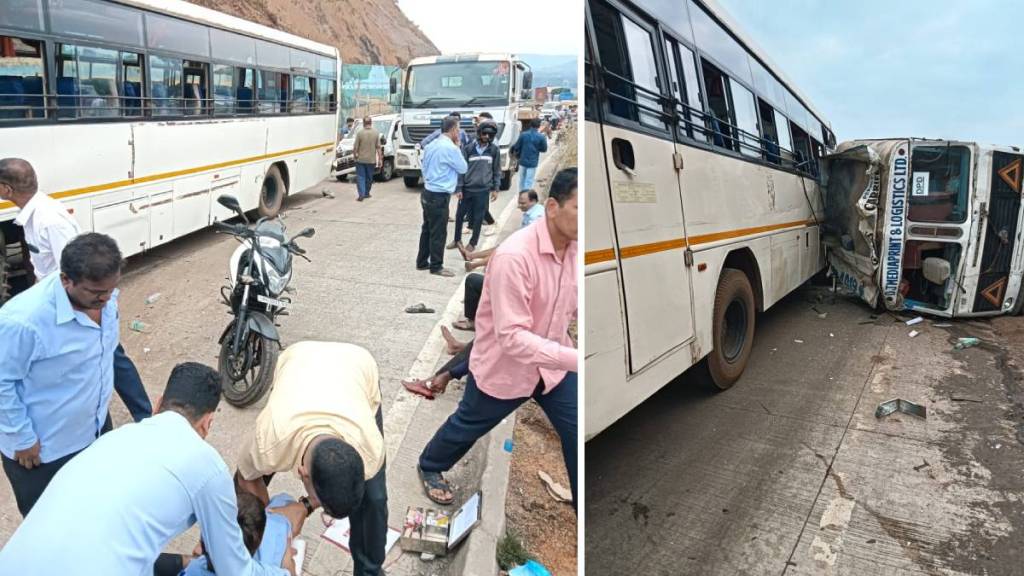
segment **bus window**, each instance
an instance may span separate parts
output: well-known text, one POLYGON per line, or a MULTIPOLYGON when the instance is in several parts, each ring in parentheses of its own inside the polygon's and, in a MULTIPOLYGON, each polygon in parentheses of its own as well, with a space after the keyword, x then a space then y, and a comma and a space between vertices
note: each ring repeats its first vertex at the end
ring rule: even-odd
POLYGON ((143 82, 142 61, 142 55, 133 53, 121 52, 122 105, 122 115, 128 117, 135 117, 142 116, 142 86, 143 82))
POLYGON ((745 155, 760 158, 762 154, 758 133, 757 116, 753 94, 742 85, 730 78, 729 82, 736 122, 736 128, 735 133, 740 152, 745 155))
POLYGON ((203 62, 185 61, 183 66, 184 86, 184 103, 186 115, 206 115, 208 92, 207 85, 207 64, 203 62))
POLYGON ((313 90, 312 79, 302 76, 294 76, 292 84, 291 102, 290 113, 306 113, 310 111, 313 98, 313 90))
POLYGON ((319 78, 316 81, 317 85, 315 94, 316 106, 316 112, 331 112, 335 111, 335 82, 331 80, 319 78))
POLYGON ((702 59, 702 67, 709 108, 709 114, 706 123, 711 135, 712 143, 717 146, 731 149, 735 149, 735 145, 730 137, 731 132, 732 116, 726 85, 728 81, 728 77, 714 66, 702 59))
POLYGON ((653 41, 650 33, 627 18, 619 14, 603 3, 597 2, 591 4, 601 68, 604 72, 603 80, 607 89, 607 106, 610 114, 650 126, 664 129, 665 125, 659 118, 657 111, 661 108, 656 95, 660 93, 653 41), (653 110, 641 110, 641 105, 653 110))
POLYGON ((143 15, 141 11, 111 2, 92 0, 49 0, 50 33, 77 38, 100 39, 107 42, 140 47, 144 46, 143 39, 143 15))
POLYGON ((43 97, 44 91, 44 66, 42 42, 4 36, 0 36, 0 121, 33 118, 42 118, 46 117, 43 97))
POLYGON ((970 150, 963 146, 918 146, 913 148, 911 160, 911 187, 908 220, 920 222, 961 223, 966 221, 968 209, 970 150))
POLYGON ((286 110, 288 99, 288 86, 289 76, 285 74, 263 70, 258 70, 258 86, 259 112, 263 114, 277 114, 286 110))
POLYGON ((66 97, 58 99, 58 106, 71 109, 62 111, 61 117, 89 117, 94 118, 115 117, 120 115, 120 91, 117 86, 120 57, 117 50, 61 44, 58 49, 58 76, 57 80, 58 94, 66 97))
POLYGON ((691 138, 695 138, 695 125, 698 134, 703 134, 702 123, 697 124, 702 115, 702 106, 693 53, 686 47, 670 39, 666 39, 666 55, 668 63, 673 94, 680 104, 678 110, 683 122, 678 128, 681 134, 691 138))
POLYGON ((815 162, 811 155, 810 140, 807 133, 799 126, 795 123, 791 123, 794 156, 795 168, 802 172, 812 173, 811 165, 815 162))
POLYGON ((236 107, 236 112, 242 114, 252 114, 254 110, 253 107, 253 102, 257 93, 255 88, 256 84, 256 71, 248 68, 235 68, 235 80, 237 104, 236 107))
POLYGON ((181 59, 167 58, 156 55, 149 55, 150 69, 150 95, 152 116, 180 116, 183 112, 182 100, 183 90, 183 76, 182 63, 181 59))
POLYGON ((781 152, 779 149, 779 133, 775 117, 775 110, 764 100, 758 97, 757 101, 761 122, 761 132, 764 142, 764 157, 767 161, 777 165, 781 164, 781 152))
POLYGON ((792 166, 794 162, 793 146, 789 120, 781 113, 777 110, 773 109, 776 128, 776 132, 779 138, 779 151, 783 166, 792 166))
POLYGON ((235 113, 236 89, 235 83, 237 76, 234 67, 227 65, 215 64, 213 67, 213 101, 215 115, 225 115, 235 113))

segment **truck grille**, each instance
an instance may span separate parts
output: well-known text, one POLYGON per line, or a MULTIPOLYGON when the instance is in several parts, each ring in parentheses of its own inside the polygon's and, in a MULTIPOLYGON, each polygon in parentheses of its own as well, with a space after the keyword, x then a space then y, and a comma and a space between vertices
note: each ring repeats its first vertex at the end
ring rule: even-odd
MULTIPOLYGON (((414 144, 418 144, 433 132, 441 127, 441 121, 434 121, 428 126, 412 126, 402 125, 403 136, 405 141, 414 144)), ((461 129, 468 134, 471 139, 475 139, 476 135, 476 128, 472 121, 463 121, 460 125, 461 129)), ((499 123, 497 138, 501 137, 504 128, 504 124, 499 123)))

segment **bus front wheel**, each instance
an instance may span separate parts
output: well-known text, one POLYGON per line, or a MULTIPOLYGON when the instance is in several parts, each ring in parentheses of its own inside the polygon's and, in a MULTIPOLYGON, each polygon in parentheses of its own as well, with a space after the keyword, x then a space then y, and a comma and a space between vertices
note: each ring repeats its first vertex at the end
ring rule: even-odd
POLYGON ((272 218, 276 217, 282 207, 284 198, 287 193, 287 188, 278 166, 271 166, 266 175, 262 185, 259 200, 259 213, 261 217, 272 218))
POLYGON ((729 389, 741 376, 748 362, 752 346, 755 327, 755 303, 754 294, 748 278, 741 270, 725 268, 720 277, 715 297, 713 316, 713 348, 706 360, 711 381, 718 390, 729 389))

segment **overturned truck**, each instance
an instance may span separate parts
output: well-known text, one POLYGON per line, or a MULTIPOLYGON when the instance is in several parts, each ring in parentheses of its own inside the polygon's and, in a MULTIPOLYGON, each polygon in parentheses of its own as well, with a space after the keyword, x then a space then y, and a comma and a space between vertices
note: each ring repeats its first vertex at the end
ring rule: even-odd
POLYGON ((826 221, 823 225, 828 263, 840 289, 860 297, 870 305, 894 311, 909 310, 946 317, 977 316, 1020 313, 1022 305, 1022 228, 1021 198, 1024 156, 1019 148, 952 141, 916 139, 887 139, 846 141, 824 160, 826 221))

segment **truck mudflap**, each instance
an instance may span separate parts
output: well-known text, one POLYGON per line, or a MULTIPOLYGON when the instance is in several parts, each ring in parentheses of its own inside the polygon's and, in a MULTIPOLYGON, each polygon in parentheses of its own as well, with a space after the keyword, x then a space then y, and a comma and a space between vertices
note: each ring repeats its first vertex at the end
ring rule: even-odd
POLYGON ((907 140, 866 141, 842 143, 835 153, 824 158, 825 220, 823 230, 828 265, 841 292, 860 298, 874 308, 881 301, 888 310, 902 310, 906 306, 899 289, 905 237, 910 144, 907 140))

